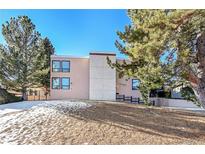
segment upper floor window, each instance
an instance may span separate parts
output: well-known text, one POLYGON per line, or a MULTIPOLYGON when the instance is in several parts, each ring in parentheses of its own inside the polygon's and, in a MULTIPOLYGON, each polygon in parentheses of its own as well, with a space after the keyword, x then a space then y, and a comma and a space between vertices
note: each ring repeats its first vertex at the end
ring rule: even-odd
POLYGON ((55 72, 70 72, 70 61, 65 61, 53 60, 52 63, 52 71, 55 72))
POLYGON ((52 62, 52 71, 55 72, 60 72, 60 67, 61 69, 60 65, 60 61, 54 60, 52 62))
POLYGON ((52 89, 60 89, 60 78, 58 77, 53 77, 52 80, 52 89))
POLYGON ((64 89, 70 89, 70 78, 66 77, 63 77, 62 80, 62 84, 61 88, 64 89))
POLYGON ((70 72, 70 61, 62 61, 62 72, 70 72))
POLYGON ((140 82, 138 82, 140 81, 136 79, 132 79, 132 90, 138 90, 140 82))

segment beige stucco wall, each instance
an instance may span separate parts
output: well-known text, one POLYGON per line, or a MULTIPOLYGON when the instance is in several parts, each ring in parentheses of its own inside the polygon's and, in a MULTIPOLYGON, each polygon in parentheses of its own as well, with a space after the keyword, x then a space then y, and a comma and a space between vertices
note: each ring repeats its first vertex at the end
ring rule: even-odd
POLYGON ((52 77, 70 77, 70 88, 69 90, 57 89, 52 89, 52 82, 51 80, 50 99, 88 99, 89 97, 89 58, 78 58, 62 56, 52 56, 51 59, 54 60, 70 60, 70 72, 64 73, 66 72, 52 72, 52 69, 51 72, 51 79, 52 81, 52 77))
POLYGON ((115 100, 116 96, 116 70, 111 68, 107 63, 107 59, 105 58, 109 57, 112 62, 115 62, 116 60, 116 56, 114 55, 99 54, 93 53, 95 54, 90 54, 90 82, 89 99, 94 100, 115 100))
POLYGON ((121 95, 136 97, 141 97, 140 91, 138 90, 132 90, 132 78, 130 79, 125 78, 127 77, 119 78, 117 74, 116 87, 116 92, 120 94, 121 95))
MULTIPOLYGON (((118 72, 116 75, 116 92, 120 94, 121 95, 136 97, 140 97, 141 99, 141 94, 139 90, 132 90, 132 80, 133 78, 128 79, 128 77, 124 76, 123 78, 119 78, 118 72)), ((121 63, 125 60, 119 59, 117 59, 118 64, 119 63, 121 63)), ((130 63, 128 62, 130 61, 126 60, 127 63, 130 63)))

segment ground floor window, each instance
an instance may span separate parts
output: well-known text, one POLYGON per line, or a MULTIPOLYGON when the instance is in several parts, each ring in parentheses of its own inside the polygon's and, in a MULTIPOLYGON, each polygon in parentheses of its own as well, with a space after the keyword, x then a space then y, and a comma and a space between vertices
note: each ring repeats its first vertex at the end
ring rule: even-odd
POLYGON ((70 78, 68 77, 61 77, 63 78, 57 77, 53 77, 52 80, 52 89, 70 89, 70 78))
POLYGON ((60 78, 58 77, 53 77, 52 80, 52 89, 60 89, 60 78))
POLYGON ((138 90, 139 86, 139 80, 135 79, 132 79, 132 90, 138 90))
POLYGON ((62 89, 70 89, 70 78, 66 77, 63 77, 62 80, 62 87, 61 85, 62 89))

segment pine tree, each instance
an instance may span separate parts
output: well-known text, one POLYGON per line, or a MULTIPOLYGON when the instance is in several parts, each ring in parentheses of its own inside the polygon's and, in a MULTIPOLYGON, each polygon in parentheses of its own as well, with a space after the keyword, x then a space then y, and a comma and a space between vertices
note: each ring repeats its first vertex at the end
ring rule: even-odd
POLYGON ((46 68, 41 65, 46 65, 42 60, 41 56, 44 55, 41 47, 42 41, 39 33, 35 30, 35 26, 27 16, 20 16, 17 18, 10 18, 10 21, 2 25, 2 33, 6 41, 6 45, 0 45, 0 80, 1 84, 7 88, 7 89, 22 92, 23 99, 26 99, 26 93, 28 88, 34 86, 40 86, 41 84, 38 79, 39 74, 47 74, 46 68))
POLYGON ((168 86, 172 88, 179 86, 185 85, 191 88, 194 92, 198 102, 205 108, 205 10, 128 10, 128 15, 131 20, 131 25, 125 27, 125 32, 118 32, 119 38, 123 41, 121 42, 116 41, 116 45, 122 53, 128 56, 130 63, 118 64, 112 64, 108 61, 112 67, 116 67, 118 71, 127 76, 133 76, 139 79, 141 84, 142 89, 140 89, 143 94, 147 96, 150 89, 163 86, 168 86))
POLYGON ((41 70, 37 73, 36 77, 39 82, 41 85, 41 86, 45 88, 46 94, 45 92, 46 98, 49 91, 50 83, 50 67, 51 55, 53 55, 55 51, 55 50, 50 40, 46 37, 44 40, 43 38, 40 44, 41 55, 39 56, 39 60, 37 61, 41 62, 38 64, 41 65, 41 70))

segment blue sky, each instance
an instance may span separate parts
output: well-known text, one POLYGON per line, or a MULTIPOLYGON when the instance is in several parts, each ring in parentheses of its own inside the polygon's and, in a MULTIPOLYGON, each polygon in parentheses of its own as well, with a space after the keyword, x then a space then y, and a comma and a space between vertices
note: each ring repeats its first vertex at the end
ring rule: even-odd
MULTIPOLYGON (((48 37, 52 42, 56 50, 56 54, 63 55, 88 56, 90 51, 111 51, 116 52, 118 57, 123 57, 123 56, 114 45, 115 41, 118 37, 116 33, 118 31, 123 31, 125 26, 130 23, 126 10, 0 10, 0 26, 11 18, 9 17, 16 17, 20 15, 26 15, 30 17, 32 21, 36 26, 37 31, 39 31, 42 35, 42 37, 48 37)), ((0 43, 5 43, 1 32, 0 33, 0 43)))

